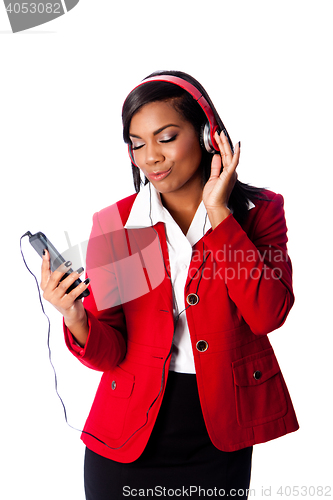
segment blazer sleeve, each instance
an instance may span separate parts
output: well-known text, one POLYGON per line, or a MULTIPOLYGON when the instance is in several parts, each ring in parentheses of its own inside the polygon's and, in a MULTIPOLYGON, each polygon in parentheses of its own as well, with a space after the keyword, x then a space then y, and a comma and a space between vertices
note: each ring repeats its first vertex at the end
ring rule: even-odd
POLYGON ((252 227, 249 231, 249 236, 231 214, 213 230, 204 237, 205 244, 211 252, 216 266, 227 287, 230 298, 236 305, 245 321, 255 334, 266 334, 280 327, 284 322, 294 302, 294 297, 292 287, 292 269, 291 262, 287 253, 287 229, 283 205, 283 197, 278 194, 271 199, 260 203, 260 209, 254 208, 257 212, 252 222, 252 227))
POLYGON ((87 315, 89 330, 88 339, 83 349, 76 342, 68 328, 64 325, 65 342, 70 351, 87 367, 100 371, 106 371, 112 369, 124 358, 126 351, 126 327, 123 309, 120 302, 117 284, 113 266, 112 247, 110 243, 110 232, 105 235, 101 226, 98 212, 93 216, 93 225, 87 249, 86 268, 86 276, 91 279, 90 294, 83 302, 87 315))

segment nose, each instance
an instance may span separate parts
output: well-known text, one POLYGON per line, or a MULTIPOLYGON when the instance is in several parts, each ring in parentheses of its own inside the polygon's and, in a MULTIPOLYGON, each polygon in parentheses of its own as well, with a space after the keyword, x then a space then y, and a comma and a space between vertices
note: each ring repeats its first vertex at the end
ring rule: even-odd
POLYGON ((164 156, 159 145, 153 142, 150 142, 146 144, 146 155, 145 160, 146 164, 151 166, 164 160, 164 156))

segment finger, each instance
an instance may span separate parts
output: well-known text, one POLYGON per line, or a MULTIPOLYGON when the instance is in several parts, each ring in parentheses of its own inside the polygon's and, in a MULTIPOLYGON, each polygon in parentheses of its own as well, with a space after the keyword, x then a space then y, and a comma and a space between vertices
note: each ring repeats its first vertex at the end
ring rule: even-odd
POLYGON ((54 290, 58 286, 61 279, 64 275, 64 274, 68 272, 70 267, 72 263, 68 261, 62 264, 54 271, 50 274, 46 287, 49 290, 54 290))
MULTIPOLYGON (((63 298, 67 296, 67 291, 72 284, 80 277, 84 270, 82 267, 78 271, 72 272, 66 277, 63 280, 59 281, 59 276, 56 277, 56 273, 59 275, 62 273, 59 271, 54 271, 51 275, 48 283, 43 293, 43 297, 57 307, 62 307, 61 302, 63 298)), ((71 304, 67 305, 67 307, 71 304)))
MULTIPOLYGON (((75 303, 78 298, 88 287, 90 283, 90 279, 87 279, 82 282, 72 290, 68 293, 66 293, 67 289, 66 287, 63 287, 64 293, 61 297, 57 297, 59 290, 57 289, 54 293, 52 299, 55 306, 64 314, 64 311, 68 311, 75 303)), ((58 288, 62 287, 62 282, 58 288)))
POLYGON ((56 290, 62 278, 63 279, 64 279, 64 275, 70 271, 68 270, 72 271, 73 270, 69 269, 72 263, 68 261, 59 266, 54 272, 53 271, 52 273, 50 268, 50 273, 48 279, 44 288, 42 288, 44 292, 44 298, 46 298, 46 300, 50 300, 53 292, 56 290))
POLYGON ((90 284, 90 280, 91 279, 87 278, 70 292, 67 294, 65 294, 61 300, 61 303, 64 308, 68 308, 72 303, 74 303, 77 298, 87 289, 90 284))
MULTIPOLYGON (((57 281, 58 279, 56 275, 54 280, 58 283, 56 287, 52 289, 53 294, 53 298, 60 299, 65 296, 68 289, 82 274, 83 274, 84 270, 82 267, 76 271, 71 272, 70 274, 63 279, 59 281, 57 281)), ((50 282, 53 277, 53 275, 58 271, 55 271, 51 277, 50 282)), ((59 273, 61 272, 60 270, 59 273)))
POLYGON ((219 148, 222 159, 223 165, 224 167, 229 165, 232 161, 233 155, 229 142, 223 131, 219 136, 217 132, 216 131, 215 136, 215 138, 219 148))
POLYGON ((221 174, 228 175, 232 175, 235 171, 239 163, 240 153, 240 142, 236 144, 234 153, 231 162, 227 165, 225 165, 221 174))
POLYGON ((50 263, 50 258, 48 250, 44 250, 42 258, 41 275, 41 279, 40 286, 42 290, 44 290, 48 282, 49 278, 51 274, 50 263))
POLYGON ((215 154, 212 159, 211 164, 211 171, 210 178, 216 178, 220 175, 221 171, 222 164, 221 157, 219 154, 215 154))
POLYGON ((232 162, 230 166, 232 168, 233 172, 237 167, 239 163, 240 153, 240 144, 241 146, 240 140, 236 145, 234 151, 233 158, 232 162))

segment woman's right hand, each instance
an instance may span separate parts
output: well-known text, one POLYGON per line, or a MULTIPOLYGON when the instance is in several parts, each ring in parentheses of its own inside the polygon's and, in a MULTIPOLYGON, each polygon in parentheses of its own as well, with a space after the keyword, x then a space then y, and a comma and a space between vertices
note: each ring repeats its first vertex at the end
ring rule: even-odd
POLYGON ((64 263, 55 271, 51 273, 50 264, 50 258, 49 254, 46 250, 42 260, 41 281, 41 288, 43 292, 43 298, 49 302, 63 315, 65 323, 79 344, 83 347, 87 339, 89 330, 86 312, 83 306, 82 300, 75 300, 89 285, 89 281, 83 282, 67 294, 66 291, 83 272, 83 269, 78 272, 73 272, 68 276, 64 280, 60 281, 62 277, 68 270, 64 263))

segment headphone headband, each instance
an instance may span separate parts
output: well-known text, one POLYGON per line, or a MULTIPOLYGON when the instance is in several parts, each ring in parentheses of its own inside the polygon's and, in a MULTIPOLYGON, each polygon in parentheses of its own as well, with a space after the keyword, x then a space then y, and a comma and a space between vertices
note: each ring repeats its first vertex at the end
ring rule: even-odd
POLYGON ((172 83, 184 89, 195 99, 206 115, 208 122, 203 131, 202 141, 206 150, 212 153, 215 151, 220 151, 214 137, 215 131, 220 129, 216 121, 214 113, 210 105, 200 91, 192 84, 182 78, 171 75, 163 75, 163 74, 147 78, 137 85, 133 90, 149 82, 153 82, 158 81, 172 83))

